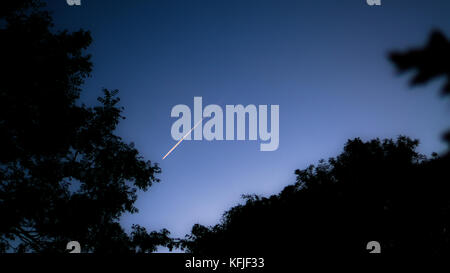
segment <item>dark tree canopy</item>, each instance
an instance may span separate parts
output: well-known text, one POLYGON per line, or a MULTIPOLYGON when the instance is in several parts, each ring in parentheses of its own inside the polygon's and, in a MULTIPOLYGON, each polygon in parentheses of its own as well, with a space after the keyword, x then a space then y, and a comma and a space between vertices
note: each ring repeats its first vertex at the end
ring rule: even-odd
MULTIPOLYGON (((450 42, 440 30, 434 30, 431 34, 427 45, 422 48, 416 48, 403 52, 393 51, 395 52, 390 53, 390 59, 401 73, 413 70, 415 75, 411 80, 411 85, 417 85, 424 84, 439 77, 443 77, 445 81, 441 91, 444 96, 450 95, 450 42)), ((450 146, 450 129, 445 133, 444 138, 450 146)))
POLYGON ((84 52, 92 41, 90 33, 82 30, 74 32, 54 31, 51 17, 39 1, 22 0, 3 3, 0 14, 0 215, 0 251, 63 252, 68 241, 76 240, 81 243, 83 251, 100 252, 121 252, 154 251, 157 244, 166 245, 170 244, 167 230, 149 233, 142 227, 134 226, 131 235, 126 234, 117 221, 124 212, 134 213, 138 210, 133 206, 139 190, 146 190, 159 179, 155 176, 161 171, 157 165, 143 159, 133 145, 125 143, 114 132, 122 116, 122 108, 118 106, 117 91, 104 90, 104 96, 99 99, 99 106, 88 107, 77 102, 85 79, 90 76, 92 65, 89 55, 84 52))
POLYGON ((390 57, 391 61, 395 64, 400 73, 412 70, 415 70, 415 75, 411 80, 411 85, 424 84, 437 77, 445 77, 445 83, 442 89, 442 93, 446 95, 450 95, 450 43, 443 33, 437 30, 436 30, 431 33, 428 43, 422 48, 416 48, 403 52, 391 52, 390 57))
POLYGON ((349 140, 340 155, 327 161, 322 160, 318 165, 295 171, 297 182, 284 188, 280 193, 267 198, 254 195, 244 196, 246 203, 232 208, 225 213, 221 223, 211 227, 196 224, 192 229, 192 233, 184 240, 183 244, 187 251, 197 254, 277 253, 314 254, 351 254, 366 253, 366 243, 374 240, 380 242, 384 253, 406 254, 411 253, 450 253, 450 214, 448 156, 441 158, 435 156, 429 159, 415 151, 419 142, 403 136, 394 141, 389 139, 381 141, 377 139, 365 142, 359 139, 349 140))

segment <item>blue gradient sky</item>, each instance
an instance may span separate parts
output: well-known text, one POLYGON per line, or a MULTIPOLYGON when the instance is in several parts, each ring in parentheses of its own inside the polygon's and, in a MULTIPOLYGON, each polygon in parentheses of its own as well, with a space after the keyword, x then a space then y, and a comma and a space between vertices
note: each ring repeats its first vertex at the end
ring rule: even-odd
POLYGON ((438 95, 440 80, 419 88, 409 89, 406 76, 398 77, 393 66, 386 57, 389 50, 424 44, 431 29, 437 27, 450 35, 450 1, 382 0, 382 7, 367 7, 365 0, 263 1, 238 0, 124 1, 82 0, 82 7, 69 7, 64 0, 51 0, 48 7, 53 10, 57 28, 90 29, 94 40, 89 52, 93 54, 94 72, 85 85, 82 100, 88 104, 93 104, 103 88, 118 89, 127 119, 120 124, 117 132, 128 142, 133 142, 145 158, 159 163, 162 169, 161 182, 140 195, 136 205, 141 212, 134 215, 125 215, 121 221, 127 229, 135 222, 151 229, 169 228, 173 236, 184 237, 195 223, 210 225, 217 223, 223 212, 240 201, 240 194, 253 193, 267 195, 277 192, 295 181, 294 170, 338 154, 347 139, 360 136, 364 139, 392 137, 403 134, 422 140, 420 151, 427 154, 444 150, 441 134, 449 125, 449 104, 438 95), (193 96, 203 96, 203 105, 218 104, 225 108, 225 104, 280 104, 280 146, 276 152, 260 152, 258 141, 185 141, 163 162, 162 157, 176 142, 171 138, 170 130, 174 119, 169 116, 175 104, 188 104, 193 111, 193 96))

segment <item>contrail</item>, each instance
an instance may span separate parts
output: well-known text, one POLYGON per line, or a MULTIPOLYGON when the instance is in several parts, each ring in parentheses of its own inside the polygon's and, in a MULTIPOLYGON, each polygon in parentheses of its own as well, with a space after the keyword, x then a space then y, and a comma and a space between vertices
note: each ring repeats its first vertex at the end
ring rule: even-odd
POLYGON ((192 128, 179 140, 169 151, 162 159, 163 160, 180 144, 198 125, 202 122, 203 118, 198 122, 197 123, 193 128, 192 128))

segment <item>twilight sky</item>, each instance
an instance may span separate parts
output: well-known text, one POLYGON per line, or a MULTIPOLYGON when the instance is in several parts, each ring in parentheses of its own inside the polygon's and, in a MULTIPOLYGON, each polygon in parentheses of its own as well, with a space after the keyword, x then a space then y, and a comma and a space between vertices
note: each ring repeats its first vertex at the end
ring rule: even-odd
POLYGON ((315 163, 320 159, 338 155, 347 139, 357 137, 365 139, 392 137, 402 134, 421 140, 420 151, 427 154, 443 151, 445 147, 440 138, 443 131, 449 127, 449 104, 438 95, 441 80, 412 90, 408 85, 408 76, 397 76, 394 67, 386 58, 388 51, 424 45, 432 28, 438 28, 450 37, 450 0, 382 0, 382 7, 368 6, 365 0, 258 1, 248 0, 164 0, 153 1, 83 0, 80 7, 69 7, 64 0, 49 0, 49 7, 53 12, 56 28, 74 30, 81 28, 92 31, 93 43, 88 52, 93 55, 94 71, 84 86, 82 101, 91 106, 101 94, 101 88, 118 89, 126 120, 122 121, 117 132, 127 142, 133 142, 145 158, 159 163, 162 169, 161 183, 140 194, 136 205, 140 213, 122 217, 122 224, 128 229, 134 222, 152 229, 168 228, 174 237, 184 237, 195 223, 210 225, 217 223, 223 212, 240 201, 240 195, 252 193, 270 195, 295 182, 294 170, 315 163), (170 134, 172 123, 177 119, 169 117, 172 107, 178 104, 187 104, 193 112, 193 96, 203 96, 203 105, 218 104, 225 110, 225 104, 280 105, 280 145, 276 152, 259 152, 259 141, 184 141, 166 160, 161 159, 175 143, 170 134))

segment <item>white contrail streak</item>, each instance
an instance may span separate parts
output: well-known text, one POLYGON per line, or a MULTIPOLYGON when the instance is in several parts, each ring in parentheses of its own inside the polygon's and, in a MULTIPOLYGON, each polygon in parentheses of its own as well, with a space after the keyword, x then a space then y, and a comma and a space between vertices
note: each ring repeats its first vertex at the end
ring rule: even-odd
POLYGON ((198 125, 202 122, 203 118, 198 122, 197 123, 193 128, 192 128, 179 140, 169 151, 162 159, 163 160, 180 144, 198 125))

